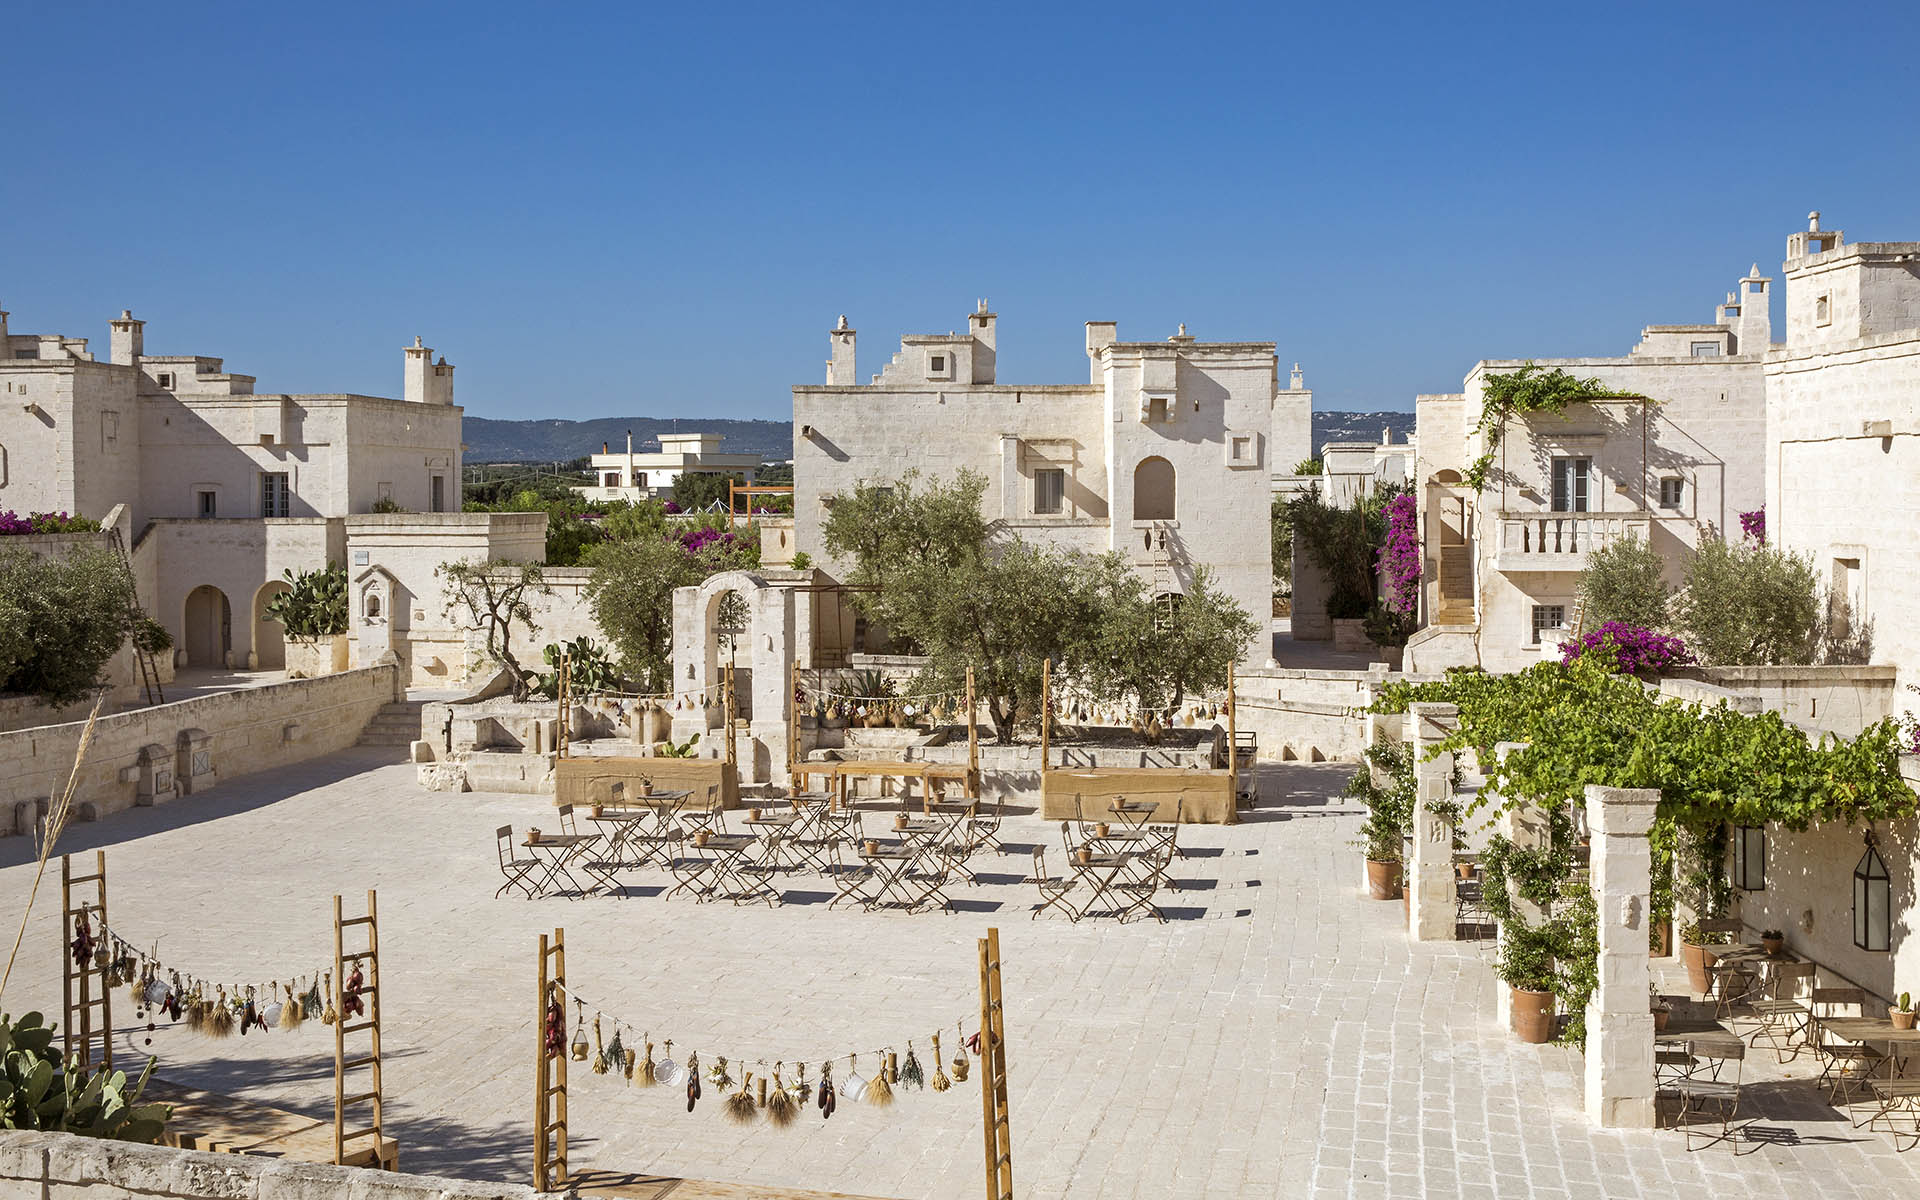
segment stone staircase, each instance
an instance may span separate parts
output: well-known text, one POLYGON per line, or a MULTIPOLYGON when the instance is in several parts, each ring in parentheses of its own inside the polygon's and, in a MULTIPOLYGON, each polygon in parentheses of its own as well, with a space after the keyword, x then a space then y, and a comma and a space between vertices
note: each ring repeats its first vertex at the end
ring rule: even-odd
POLYGON ((386 704, 375 714, 361 732, 357 744, 363 746, 406 748, 421 736, 421 714, 425 701, 407 701, 386 704))

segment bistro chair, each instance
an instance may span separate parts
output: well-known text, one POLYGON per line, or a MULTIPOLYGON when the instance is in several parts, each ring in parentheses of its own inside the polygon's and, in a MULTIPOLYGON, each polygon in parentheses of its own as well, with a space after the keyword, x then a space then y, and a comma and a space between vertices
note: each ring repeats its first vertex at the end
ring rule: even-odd
POLYGON ((1039 888, 1042 903, 1033 909, 1029 919, 1035 919, 1044 912, 1056 908, 1066 915, 1071 923, 1077 923, 1080 913, 1074 909, 1068 898, 1077 886, 1077 880, 1049 875, 1046 868, 1044 846, 1036 846, 1033 851, 1033 874, 1022 882, 1033 883, 1039 888))
POLYGON ((1803 980, 1810 992, 1815 976, 1816 964, 1809 962, 1781 962, 1773 964, 1764 988, 1767 994, 1753 999, 1748 1005, 1752 1017, 1759 1023, 1749 1036, 1749 1043, 1758 1049, 1763 1037, 1781 1064, 1797 1056, 1807 1035, 1811 1006, 1798 995, 1803 980))
POLYGON ((1680 1128, 1685 1135, 1689 1152, 1725 1140, 1738 1151, 1733 1121, 1737 1118, 1746 1045, 1737 1038, 1718 1037, 1710 1039, 1690 1040, 1684 1043, 1685 1053, 1695 1063, 1695 1068, 1670 1080, 1656 1092, 1656 1100, 1666 1096, 1674 1101, 1673 1128, 1680 1128), (1710 1124, 1717 1119, 1719 1130, 1695 1128, 1694 1115, 1704 1116, 1710 1124), (1710 1072, 1698 1068, 1709 1065, 1717 1068, 1728 1063, 1731 1070, 1710 1072), (1696 1147, 1695 1138, 1705 1139, 1696 1147))
POLYGON ((579 832, 573 804, 560 805, 557 811, 557 818, 561 835, 566 836, 578 836, 579 832))
POLYGON ((1003 814, 1003 806, 999 800, 978 799, 974 802, 972 814, 966 819, 966 826, 970 837, 977 849, 991 849, 996 853, 1005 853, 1005 846, 998 840, 1003 814))
POLYGON ((1836 1018, 1860 1018, 1866 1015, 1866 993, 1859 987, 1814 987, 1810 995, 1807 1028, 1807 1045, 1823 1063, 1816 1085, 1827 1090, 1835 1104, 1851 1104, 1886 1056, 1868 1044, 1848 1041, 1834 1036, 1824 1028, 1825 1021, 1836 1018))
POLYGON ((496 837, 500 869, 505 881, 495 894, 495 899, 516 888, 530 899, 536 898, 537 893, 527 881, 528 875, 542 866, 538 859, 530 856, 525 858, 517 857, 512 825, 499 827, 496 831, 496 837))
POLYGON ((709 785, 706 790, 705 801, 701 804, 688 803, 679 814, 682 821, 697 828, 706 828, 710 833, 721 834, 728 832, 718 785, 709 785))

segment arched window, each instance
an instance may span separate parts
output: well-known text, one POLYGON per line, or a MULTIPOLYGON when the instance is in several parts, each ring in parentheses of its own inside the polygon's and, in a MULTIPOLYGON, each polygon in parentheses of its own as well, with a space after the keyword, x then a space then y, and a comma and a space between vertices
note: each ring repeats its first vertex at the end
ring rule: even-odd
POLYGON ((365 617, 371 620, 380 618, 381 604, 379 593, 370 590, 365 597, 365 617))
POLYGON ((1175 520, 1176 510, 1175 472, 1171 463, 1163 457, 1155 456, 1141 460, 1134 472, 1133 521, 1175 520))

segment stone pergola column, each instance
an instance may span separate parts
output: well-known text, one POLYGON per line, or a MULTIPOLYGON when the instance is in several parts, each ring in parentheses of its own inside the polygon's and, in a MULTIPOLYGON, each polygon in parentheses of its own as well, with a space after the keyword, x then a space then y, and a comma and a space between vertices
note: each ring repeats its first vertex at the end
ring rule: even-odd
POLYGON ((1448 703, 1415 703, 1410 705, 1407 721, 1407 738, 1414 762, 1415 794, 1412 858, 1407 868, 1406 886, 1410 888, 1410 936, 1417 941, 1451 941, 1457 938, 1457 892, 1453 854, 1454 825, 1451 819, 1433 811, 1432 805, 1448 803, 1453 797, 1452 776, 1455 756, 1450 753, 1432 754, 1433 749, 1458 728, 1458 707, 1448 703))
POLYGON ((1591 845, 1591 885, 1598 913, 1598 984, 1586 1008, 1585 1106, 1590 1118, 1603 1127, 1649 1128, 1655 1124, 1653 1017, 1649 1009, 1650 960, 1648 955, 1651 863, 1648 836, 1660 796, 1658 789, 1621 789, 1588 785, 1584 794, 1591 845))

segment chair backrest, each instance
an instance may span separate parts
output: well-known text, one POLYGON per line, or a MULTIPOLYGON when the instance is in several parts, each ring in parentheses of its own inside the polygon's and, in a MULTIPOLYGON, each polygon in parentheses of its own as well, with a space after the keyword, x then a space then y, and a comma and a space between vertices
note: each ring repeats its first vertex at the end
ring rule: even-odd
MULTIPOLYGON (((1829 1009, 1854 1006, 1859 1013, 1864 1013, 1866 1000, 1864 989, 1857 987, 1816 987, 1811 990, 1810 1003, 1817 1008, 1824 1006, 1829 1009)), ((1817 1014, 1823 1016, 1843 1015, 1830 1011, 1817 1014)))
POLYGON ((514 859, 514 848, 512 844, 512 825, 500 826, 496 831, 497 848, 500 864, 504 867, 514 859))
POLYGON ((1703 919, 1698 922, 1701 932, 1705 934, 1718 934, 1722 933, 1738 935, 1744 930, 1744 924, 1739 918, 1722 918, 1720 919, 1703 919))
POLYGON ((574 806, 570 804, 558 806, 558 820, 562 834, 571 836, 577 834, 577 823, 574 813, 574 806))
POLYGON ((1792 999, 1796 997, 1803 981, 1810 987, 1816 973, 1816 964, 1810 961, 1777 963, 1773 969, 1771 979, 1771 994, 1776 999, 1792 999))
POLYGON ((1738 1038, 1718 1038, 1711 1040, 1691 1040, 1686 1043, 1687 1052, 1695 1058, 1728 1061, 1743 1061, 1747 1047, 1744 1042, 1738 1038))
POLYGON ((1033 874, 1036 879, 1044 881, 1047 877, 1043 846, 1037 845, 1032 850, 1033 864, 1033 874))
POLYGON ((1062 820, 1061 827, 1062 842, 1069 861, 1072 860, 1075 848, 1073 844, 1071 826, 1068 822, 1062 820))

